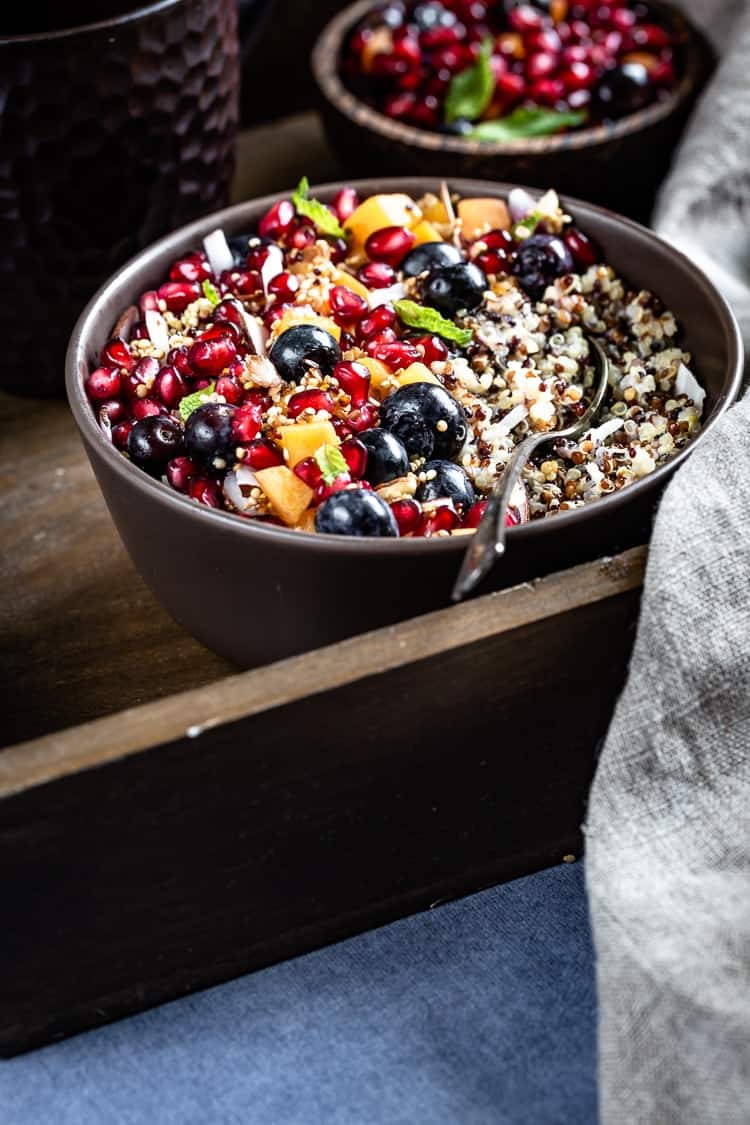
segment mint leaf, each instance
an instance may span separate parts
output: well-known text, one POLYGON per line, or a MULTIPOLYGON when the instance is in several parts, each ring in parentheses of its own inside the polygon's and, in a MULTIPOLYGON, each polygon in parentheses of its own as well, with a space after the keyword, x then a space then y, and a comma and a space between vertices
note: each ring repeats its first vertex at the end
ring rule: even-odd
POLYGON ((519 107, 506 117, 483 122, 475 126, 469 136, 484 141, 501 142, 538 136, 545 136, 553 134, 565 128, 579 126, 587 120, 587 113, 583 110, 558 110, 539 107, 519 107))
POLYGON ((534 210, 516 223, 513 227, 511 233, 516 240, 521 240, 530 236, 544 217, 541 212, 534 210))
POLYGON ((208 279, 204 279, 202 283, 202 288, 205 298, 211 303, 212 307, 216 307, 220 302, 221 298, 220 295, 214 286, 208 279))
POLYGON ((317 200, 308 198, 309 184, 307 177, 302 177, 292 196, 292 201, 297 213, 310 219, 321 233, 338 238, 346 238, 346 233, 333 213, 323 204, 317 200))
POLYGON ((457 343, 464 348, 472 341, 473 334, 471 330, 461 328, 450 320, 443 317, 436 309, 418 304, 410 300, 399 300, 394 303, 394 307, 399 317, 406 326, 422 329, 457 343))
POLYGON ((324 444, 315 452, 314 456, 326 484, 330 485, 341 475, 348 473, 348 465, 339 448, 330 444, 324 444))
POLYGON ((205 404, 206 399, 213 391, 215 387, 215 383, 211 382, 208 386, 182 398, 179 404, 179 411, 182 421, 185 422, 194 410, 205 404))
POLYGON ((459 119, 477 120, 490 103, 495 89, 495 79, 490 63, 494 39, 488 36, 481 44, 479 56, 473 65, 455 75, 451 81, 445 98, 445 118, 448 125, 459 119))

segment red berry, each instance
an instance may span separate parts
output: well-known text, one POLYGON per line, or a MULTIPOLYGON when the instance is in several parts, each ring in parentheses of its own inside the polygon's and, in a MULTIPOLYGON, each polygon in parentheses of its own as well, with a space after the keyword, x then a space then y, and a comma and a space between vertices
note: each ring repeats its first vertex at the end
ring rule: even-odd
POLYGON ((262 422, 262 409, 257 403, 246 402, 237 408, 232 419, 232 435, 240 443, 252 442, 260 433, 262 422))
POLYGON ((223 375, 217 380, 215 388, 216 393, 222 396, 229 403, 235 405, 239 405, 243 402, 244 390, 238 379, 232 375, 223 375))
POLYGON ((370 379, 370 371, 362 364, 351 361, 342 361, 334 367, 332 374, 344 392, 350 396, 352 407, 356 409, 364 405, 369 395, 370 379))
POLYGON ((180 374, 186 377, 190 377, 194 374, 188 358, 188 349, 185 345, 169 350, 167 357, 167 363, 175 367, 180 374))
POLYGON ((132 421, 124 421, 112 427, 112 441, 115 447, 122 450, 126 448, 128 442, 128 438, 133 425, 132 421))
POLYGON ((99 420, 104 423, 106 419, 110 426, 125 420, 126 414, 125 404, 120 400, 112 399, 100 403, 98 410, 99 420))
POLYGON ((120 339, 112 339, 103 347, 100 357, 100 365, 126 369, 126 371, 131 371, 136 366, 137 360, 130 352, 126 343, 120 339))
POLYGON ((267 440, 258 438, 252 441, 247 446, 243 464, 255 470, 284 465, 283 457, 280 450, 267 440))
POLYGON ((164 414, 166 410, 163 404, 155 399, 148 397, 135 399, 132 404, 131 409, 132 418, 136 421, 140 421, 147 417, 164 414))
POLYGON ((222 508, 222 501, 218 481, 200 477, 189 480, 188 493, 191 498, 212 508, 222 508))
POLYGON ((146 395, 152 389, 159 372, 159 363, 154 357, 148 356, 140 360, 132 372, 128 372, 121 380, 121 386, 124 393, 127 397, 138 398, 146 395))
POLYGON ((329 301, 331 310, 337 320, 346 324, 360 319, 366 312, 368 308, 367 302, 358 294, 345 286, 333 286, 329 293, 329 301))
POLYGON ((400 261, 413 246, 416 240, 414 233, 406 228, 397 226, 390 226, 374 231, 367 239, 365 243, 365 252, 370 259, 385 262, 392 266, 397 266, 400 261))
POLYGON ((369 288, 373 289, 384 288, 393 284, 395 280, 395 273, 391 266, 385 262, 371 261, 362 266, 358 273, 359 280, 369 288))
POLYGON ((393 502, 390 506, 399 528, 399 532, 402 536, 413 533, 419 528, 421 521, 421 507, 417 501, 411 498, 407 498, 393 502))
POLYGON ((200 470, 188 457, 180 456, 167 463, 166 472, 167 479, 172 488, 181 493, 187 493, 191 480, 199 475, 200 470))
POLYGON ((316 412, 322 411, 332 415, 335 409, 333 400, 327 392, 317 389, 299 391, 291 396, 287 404, 287 413, 289 417, 296 418, 306 410, 312 410, 316 412))
POLYGON ((85 384, 86 390, 90 398, 99 401, 115 398, 119 395, 121 387, 121 377, 119 371, 110 367, 99 367, 91 373, 85 384))
POLYGON ((295 208, 290 200, 284 199, 274 204, 264 215, 259 222, 258 228, 260 236, 277 239, 282 236, 295 218, 295 208))

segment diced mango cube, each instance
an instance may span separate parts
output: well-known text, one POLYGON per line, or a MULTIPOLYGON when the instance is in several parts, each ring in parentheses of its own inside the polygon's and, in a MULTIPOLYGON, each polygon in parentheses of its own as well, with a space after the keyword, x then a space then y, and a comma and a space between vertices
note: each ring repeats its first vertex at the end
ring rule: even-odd
POLYGON ((314 421, 312 422, 283 426, 280 431, 279 440, 283 450, 287 455, 286 460, 292 469, 298 462, 314 455, 319 448, 325 444, 340 445, 339 438, 331 422, 327 421, 314 421))
POLYGON ((405 386, 412 383, 425 382, 439 384, 439 380, 430 370, 425 364, 417 361, 411 364, 406 368, 397 374, 396 378, 401 386, 405 386))
POLYGON ((258 484, 265 494, 277 515, 289 526, 295 526, 313 499, 313 491, 290 469, 285 466, 275 466, 255 472, 258 484))
POLYGON ((360 281, 357 278, 343 270, 336 270, 333 276, 332 281, 334 285, 346 287, 367 301, 371 291, 360 281))
POLYGON ((436 228, 428 221, 422 220, 412 229, 412 233, 415 235, 416 245, 429 242, 443 241, 442 237, 436 228))
POLYGON ((421 220, 421 212, 412 198, 404 193, 374 195, 364 200, 346 220, 343 226, 352 234, 352 251, 361 250, 370 234, 385 227, 394 226, 412 227, 421 220))
POLYGON ((384 382, 389 379, 394 378, 389 368, 383 363, 372 357, 364 356, 355 361, 366 367, 370 373, 371 379, 370 386, 371 392, 379 395, 384 382))
POLYGON ((505 201, 495 198, 464 198, 458 204, 457 211, 461 224, 461 231, 464 238, 468 240, 473 240, 490 231, 498 229, 507 230, 511 228, 511 217, 505 201))
POLYGON ((315 532, 315 509, 308 509, 304 511, 297 524, 295 525, 297 530, 304 531, 310 533, 315 532))
POLYGON ((341 335, 341 327, 331 319, 316 313, 308 308, 300 307, 291 308, 284 313, 274 325, 272 338, 277 339, 282 333, 292 326, 303 323, 309 323, 317 325, 326 331, 338 341, 341 335))
POLYGON ((443 201, 438 197, 430 193, 420 201, 424 219, 431 223, 443 224, 448 222, 448 215, 443 201))

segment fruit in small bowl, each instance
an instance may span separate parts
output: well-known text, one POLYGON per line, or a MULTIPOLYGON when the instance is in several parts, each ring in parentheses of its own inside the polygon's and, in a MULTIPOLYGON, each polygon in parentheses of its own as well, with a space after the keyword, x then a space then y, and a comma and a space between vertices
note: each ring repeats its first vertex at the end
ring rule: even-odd
MULTIPOLYGON (((446 604, 466 538, 481 516, 481 502, 515 425, 543 425, 552 418, 544 396, 562 396, 563 387, 542 388, 526 364, 515 364, 497 420, 473 413, 481 403, 482 351, 468 345, 478 331, 497 353, 512 344, 491 334, 507 322, 487 316, 486 302, 517 300, 538 319, 547 315, 514 269, 522 243, 478 233, 478 207, 466 209, 468 237, 441 238, 455 248, 432 259, 436 272, 484 260, 489 294, 475 307, 429 322, 458 341, 406 322, 424 316, 423 290, 433 270, 409 259, 418 241, 394 265, 370 254, 394 254, 391 239, 375 238, 398 204, 408 210, 412 234, 424 223, 447 228, 433 201, 445 203, 441 181, 414 179, 325 186, 305 193, 330 213, 346 198, 350 212, 335 219, 348 232, 343 249, 337 233, 301 239, 284 196, 236 206, 176 232, 130 262, 99 293, 81 317, 70 346, 66 376, 71 407, 111 513, 138 568, 171 613, 204 643, 242 665, 265 662, 446 604), (374 264, 408 276, 385 287, 360 280, 374 264), (295 334, 278 370, 271 357, 284 336, 302 325, 328 332, 295 334), (326 286, 314 269, 322 241, 327 247, 326 286), (494 424, 489 452, 481 443, 494 424), (283 238, 278 229, 279 215, 289 227, 283 238), (281 274, 300 278, 297 290, 281 274), (113 339, 113 324, 129 339, 113 339), (360 303, 335 293, 346 288, 360 303)), ((602 261, 623 267, 635 293, 652 287, 686 328, 681 344, 706 392, 697 443, 736 393, 741 359, 736 327, 726 305, 698 270, 651 233, 590 206, 563 199, 559 204, 568 251, 575 260, 595 245, 602 261)), ((578 491, 604 482, 582 472, 560 452, 557 466, 539 464, 518 501, 505 562, 492 579, 506 584, 626 545, 643 537, 655 497, 688 446, 599 502, 588 504, 578 491)), ((490 199, 506 206, 514 225, 539 221, 522 213, 529 198, 537 210, 542 198, 512 186, 453 181, 448 201, 490 199)), ((566 365, 559 341, 551 341, 545 361, 566 365)), ((549 280, 564 312, 563 276, 549 280)), ((599 434, 592 441, 610 449, 615 437, 599 434)), ((536 323, 532 331, 555 337, 552 326, 536 323)), ((656 323, 665 313, 657 303, 647 310, 656 323)))

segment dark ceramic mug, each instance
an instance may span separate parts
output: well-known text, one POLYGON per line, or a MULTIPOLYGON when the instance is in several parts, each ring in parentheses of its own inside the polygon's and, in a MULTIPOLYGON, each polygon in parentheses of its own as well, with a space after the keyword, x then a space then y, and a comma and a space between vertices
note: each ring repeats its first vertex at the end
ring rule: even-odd
POLYGON ((165 0, 139 4, 133 0, 71 0, 63 5, 3 5, 0 23, 0 325, 3 341, 1 388, 31 395, 49 394, 62 389, 65 345, 81 306, 112 271, 158 236, 227 203, 238 111, 237 0, 165 0))

